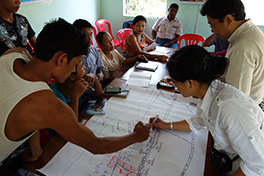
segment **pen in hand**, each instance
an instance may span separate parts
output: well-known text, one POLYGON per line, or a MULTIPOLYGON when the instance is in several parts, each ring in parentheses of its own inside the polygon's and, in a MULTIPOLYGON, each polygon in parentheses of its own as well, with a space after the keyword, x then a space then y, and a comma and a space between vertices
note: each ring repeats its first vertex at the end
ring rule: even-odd
POLYGON ((159 117, 158 113, 155 118, 152 122, 151 125, 155 123, 159 117))
POLYGON ((95 91, 95 89, 89 85, 86 86, 91 89, 93 91, 95 91))

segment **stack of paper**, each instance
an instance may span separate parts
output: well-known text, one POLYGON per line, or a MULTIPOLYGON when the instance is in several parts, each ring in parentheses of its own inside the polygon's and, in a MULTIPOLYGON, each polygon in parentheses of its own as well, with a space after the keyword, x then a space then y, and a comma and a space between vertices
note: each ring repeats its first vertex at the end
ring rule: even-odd
POLYGON ((152 73, 148 72, 132 72, 129 77, 127 81, 127 84, 132 85, 140 86, 144 87, 148 87, 149 83, 149 82, 151 78, 152 73))

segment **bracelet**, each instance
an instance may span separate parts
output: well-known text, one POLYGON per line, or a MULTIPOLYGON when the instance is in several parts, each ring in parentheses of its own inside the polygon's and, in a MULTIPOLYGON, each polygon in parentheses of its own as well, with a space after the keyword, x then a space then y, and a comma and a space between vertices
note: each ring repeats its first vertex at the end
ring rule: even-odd
POLYGON ((173 124, 174 123, 170 122, 170 130, 173 130, 173 124))

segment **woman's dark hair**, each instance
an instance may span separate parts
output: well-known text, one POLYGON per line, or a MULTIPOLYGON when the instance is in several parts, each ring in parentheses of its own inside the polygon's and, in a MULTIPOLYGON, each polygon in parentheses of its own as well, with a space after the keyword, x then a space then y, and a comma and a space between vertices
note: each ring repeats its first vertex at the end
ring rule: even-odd
POLYGON ((133 20, 133 25, 135 26, 136 23, 140 21, 145 21, 143 22, 147 23, 147 21, 145 17, 141 15, 136 16, 133 20))
POLYGON ((59 18, 58 20, 53 20, 49 23, 47 23, 39 34, 36 41, 35 56, 39 59, 46 61, 46 62, 50 60, 56 52, 61 51, 66 53, 67 55, 68 63, 73 58, 81 55, 85 55, 88 51, 89 43, 85 41, 86 35, 81 32, 74 27, 74 26, 63 19, 59 18))
POLYGON ((100 46, 103 42, 103 38, 104 34, 108 33, 106 31, 102 31, 98 33, 96 37, 96 40, 100 46))
POLYGON ((221 21, 219 22, 223 22, 224 17, 229 14, 231 14, 237 22, 238 21, 243 20, 245 17, 246 16, 243 3, 242 4, 241 0, 207 0, 203 6, 200 13, 203 16, 207 15, 214 19, 217 19, 221 21))
POLYGON ((171 77, 175 80, 180 82, 184 82, 191 79, 195 80, 202 84, 209 84, 215 79, 219 78, 225 71, 228 64, 228 59, 221 57, 214 57, 209 54, 205 49, 197 45, 190 45, 182 48, 174 53, 170 58, 167 64, 167 69, 171 77))

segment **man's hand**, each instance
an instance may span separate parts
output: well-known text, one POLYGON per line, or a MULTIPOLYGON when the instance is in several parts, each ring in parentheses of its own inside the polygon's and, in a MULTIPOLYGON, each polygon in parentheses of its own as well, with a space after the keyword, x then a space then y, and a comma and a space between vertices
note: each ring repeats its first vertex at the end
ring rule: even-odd
POLYGON ((143 125, 143 124, 140 120, 136 125, 134 129, 134 133, 136 133, 136 135, 138 142, 142 142, 148 139, 149 134, 150 130, 150 126, 149 124, 143 125))
POLYGON ((103 80, 104 76, 102 72, 101 72, 96 75, 98 79, 99 82, 103 82, 103 80))
POLYGON ((93 87, 94 85, 95 80, 97 79, 96 75, 92 74, 94 73, 90 73, 88 74, 87 74, 83 77, 86 82, 88 82, 89 86, 93 87))
POLYGON ((151 43, 149 46, 148 44, 147 51, 151 51, 156 49, 156 43, 155 42, 151 43))
POLYGON ((137 60, 143 62, 148 62, 148 59, 143 55, 137 55, 137 60))
POLYGON ((170 45, 169 43, 166 43, 162 46, 167 47, 171 46, 170 45))
POLYGON ((73 92, 72 90, 72 95, 70 96, 77 98, 78 98, 88 89, 88 85, 90 85, 83 79, 79 79, 81 80, 76 81, 74 85, 73 92))

